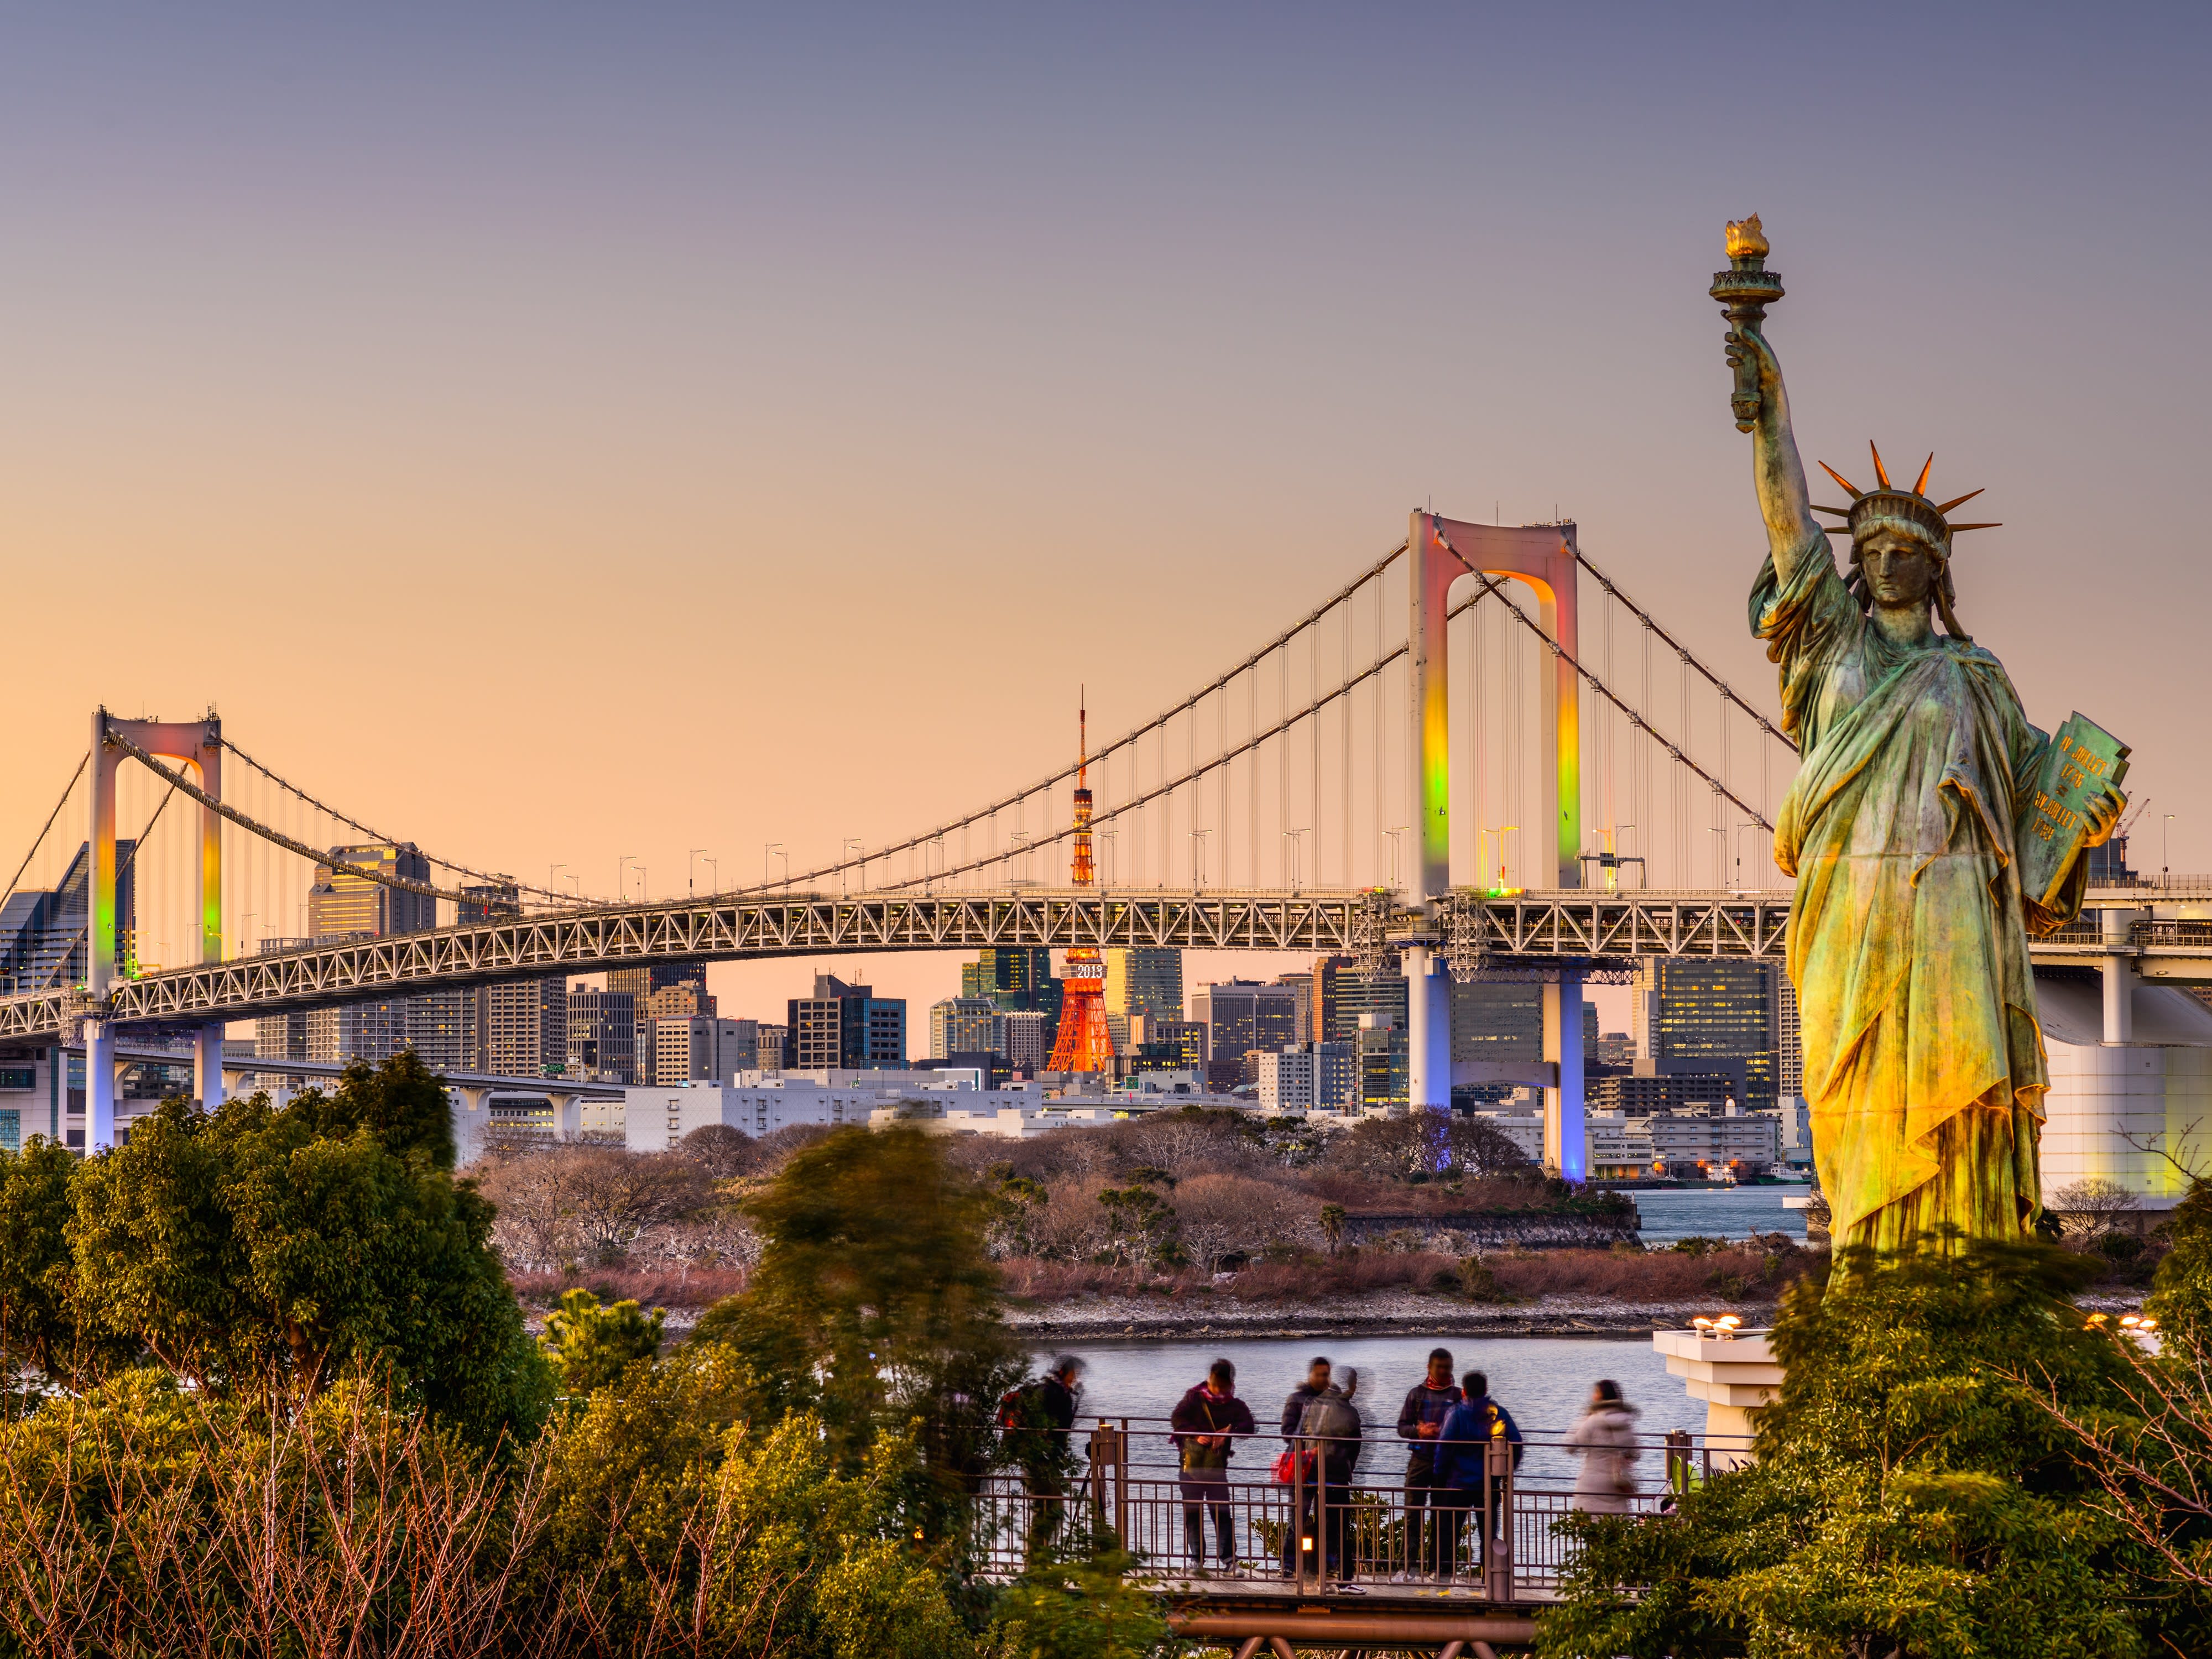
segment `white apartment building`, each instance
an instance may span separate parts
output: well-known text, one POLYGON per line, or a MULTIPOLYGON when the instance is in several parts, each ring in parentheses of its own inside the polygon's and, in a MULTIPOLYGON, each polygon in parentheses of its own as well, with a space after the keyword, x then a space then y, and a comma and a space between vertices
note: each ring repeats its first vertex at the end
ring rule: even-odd
POLYGON ((679 1016, 658 1018, 653 1024, 653 1085, 662 1086, 695 1081, 721 1081, 758 1064, 758 1023, 752 1020, 702 1016, 679 1016))
POLYGON ((1320 1109, 1341 1110, 1352 1098, 1357 1084, 1358 1065, 1352 1045, 1335 1042, 1305 1043, 1275 1053, 1263 1054, 1258 1058, 1257 1098, 1261 1109, 1269 1113, 1320 1109))

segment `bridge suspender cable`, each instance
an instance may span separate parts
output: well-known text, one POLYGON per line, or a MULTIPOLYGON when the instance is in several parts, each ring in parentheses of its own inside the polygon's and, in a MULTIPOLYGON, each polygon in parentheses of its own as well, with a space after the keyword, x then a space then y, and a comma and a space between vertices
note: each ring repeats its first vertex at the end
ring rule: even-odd
MULTIPOLYGON (((1264 660, 1382 574, 1407 549, 1402 541, 1381 559, 1271 641, 1146 723, 1089 756, 1091 764, 1102 765, 1109 757, 1158 730, 1264 660)), ((888 844, 862 859, 848 859, 756 886, 732 890, 737 894, 758 893, 817 880, 936 842, 945 836, 979 823, 1073 778, 1078 769, 1070 765, 1024 790, 907 840, 888 844)), ((938 880, 963 871, 1003 861, 1003 858, 987 858, 951 869, 939 870, 927 879, 938 880)), ((1031 850, 1062 838, 1073 830, 1026 843, 1031 850)), ((923 884, 921 878, 890 884, 893 889, 923 884)))
MULTIPOLYGON (((1565 650, 1504 591, 1498 579, 1476 572, 1484 591, 1449 613, 1454 616, 1487 596, 1495 595, 1525 627, 1611 703, 1626 714, 1632 724, 1664 748, 1679 763, 1709 785, 1715 793, 1729 801, 1753 822, 1771 833, 1775 827, 1762 813, 1743 801, 1650 726, 1643 715, 1614 694, 1605 683, 1565 650)), ((1694 662, 1685 651, 1683 660, 1694 662)))
MULTIPOLYGON (((317 849, 280 833, 212 797, 135 744, 111 731, 106 739, 207 807, 255 835, 321 866, 332 863, 328 849, 317 849)), ((465 905, 483 905, 483 896, 465 895, 380 872, 368 866, 345 865, 347 873, 383 886, 465 905)))
POLYGON ((0 889, 0 898, 13 892, 50 831, 88 763, 88 755, 81 757, 75 772, 21 865, 5 889, 0 889))
POLYGON ((1752 718, 1762 731, 1796 754, 1801 752, 1796 742, 1770 722, 1765 716, 1674 639, 1656 620, 1621 591, 1577 548, 1573 550, 1576 562, 1598 581, 1604 590, 1677 653, 1681 660, 1709 681, 1723 696, 1752 718))
MULTIPOLYGON (((282 788, 337 821, 380 843, 398 844, 395 840, 331 806, 272 770, 225 737, 223 746, 250 767, 282 788)), ((511 886, 520 891, 558 900, 573 908, 576 896, 518 881, 510 875, 480 871, 448 860, 426 854, 431 863, 483 881, 511 886)), ((472 897, 468 902, 482 902, 472 897)))

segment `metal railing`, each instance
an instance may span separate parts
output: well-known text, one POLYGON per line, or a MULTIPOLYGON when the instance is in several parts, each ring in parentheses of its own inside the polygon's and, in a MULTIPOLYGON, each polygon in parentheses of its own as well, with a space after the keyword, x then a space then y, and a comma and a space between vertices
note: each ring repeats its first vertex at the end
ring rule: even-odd
MULTIPOLYGON (((1390 1467, 1412 1443, 1380 1431, 1364 1443, 1258 1435, 1231 1437, 1253 1468, 1184 1472, 1178 1468, 1174 1436, 1165 1419, 1102 1419, 1083 1443, 1081 1468, 1069 1475, 999 1471, 984 1479, 974 1508, 975 1553, 986 1577, 1014 1577, 1037 1552, 1075 1549, 1094 1534, 1109 1531, 1159 1583, 1291 1595, 1368 1591, 1371 1586, 1494 1603, 1553 1599, 1575 1549, 1559 1523, 1589 1500, 1580 1500, 1566 1436, 1529 1432, 1518 1447, 1500 1439, 1481 1443, 1485 1471, 1480 1487, 1461 1490, 1413 1482, 1390 1467), (1273 1477, 1277 1449, 1296 1444, 1285 1480, 1273 1477), (1332 1455, 1356 1460, 1346 1480, 1324 1468, 1332 1455)), ((1676 1432, 1635 1437, 1637 1491, 1604 1494, 1633 1516, 1659 1516, 1692 1486, 1740 1461, 1748 1447, 1676 1432)))

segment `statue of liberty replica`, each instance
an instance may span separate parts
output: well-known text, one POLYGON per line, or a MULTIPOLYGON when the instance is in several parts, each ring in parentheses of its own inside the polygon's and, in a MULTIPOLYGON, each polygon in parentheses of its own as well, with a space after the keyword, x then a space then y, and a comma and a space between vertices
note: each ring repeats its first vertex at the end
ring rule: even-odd
POLYGON ((1785 726, 1803 756, 1776 825, 1776 861, 1796 882, 1786 961, 1799 1000, 1814 1152, 1838 1250, 1864 1244, 1885 1253, 2024 1236, 2040 1209, 2038 1144, 2048 1081, 2027 941, 2075 917, 2087 888, 2087 848, 2109 838, 2122 809, 2125 748, 2077 714, 2054 738, 2029 723, 2002 664, 1960 629, 1953 569, 1954 536, 1996 526, 1948 520, 1971 496, 1934 501, 1928 490, 1933 456, 1910 489, 1893 485, 1877 450, 1865 490, 1822 465, 1847 496, 1841 506, 1812 505, 1778 361, 1762 333, 1764 305, 1782 296, 1756 217, 1727 228, 1731 270, 1716 276, 1712 295, 1728 310, 1737 425, 1753 434, 1755 484, 1770 546, 1750 595, 1750 626, 1778 666, 1785 726), (1848 538, 1848 572, 1839 572, 1829 538, 1848 538))

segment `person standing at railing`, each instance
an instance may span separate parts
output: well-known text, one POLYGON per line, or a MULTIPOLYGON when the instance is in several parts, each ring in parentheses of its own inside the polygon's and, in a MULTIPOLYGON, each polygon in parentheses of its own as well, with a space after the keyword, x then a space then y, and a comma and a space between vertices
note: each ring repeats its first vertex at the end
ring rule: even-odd
MULTIPOLYGON (((1285 1449, 1278 1462, 1275 1476, 1279 1483, 1295 1486, 1293 1467, 1302 1455, 1297 1437, 1308 1407, 1331 1386, 1332 1363, 1323 1355, 1311 1358, 1306 1380, 1290 1392, 1282 1410, 1279 1431, 1285 1442, 1285 1449)), ((1304 1516, 1292 1514, 1285 1526, 1280 1556, 1282 1575, 1287 1579, 1296 1575, 1299 1538, 1305 1527, 1304 1516)), ((1310 1504, 1313 1496, 1309 1489, 1306 1501, 1310 1504)), ((1312 1479, 1310 1474, 1307 1483, 1310 1489, 1312 1479)))
POLYGON ((1172 1438, 1177 1447, 1185 1541, 1190 1559, 1203 1571, 1206 1510, 1211 1509, 1215 1528, 1218 1558, 1224 1569, 1234 1568, 1237 1561, 1235 1522, 1228 1482, 1228 1465, 1234 1454, 1236 1437, 1254 1435, 1257 1427, 1249 1407, 1236 1396, 1234 1364, 1224 1358, 1213 1360, 1205 1381, 1187 1391, 1171 1413, 1172 1438))
POLYGON ((1012 1389, 1000 1402, 997 1417, 1004 1460, 1021 1468, 1031 1504, 1027 1546, 1034 1559, 1055 1540, 1065 1510, 1065 1497, 1075 1468, 1071 1440, 1085 1362, 1073 1355, 1060 1355, 1051 1362, 1042 1377, 1012 1389))
POLYGON ((1399 1437, 1410 1442, 1405 1483, 1405 1560, 1393 1580, 1400 1583, 1426 1571, 1439 1577, 1449 1577, 1457 1529, 1455 1523, 1447 1536, 1445 1514, 1450 1506, 1449 1490, 1437 1471, 1437 1445, 1446 1417, 1464 1396, 1452 1379, 1453 1357, 1449 1350, 1437 1346, 1428 1356, 1426 1376, 1407 1395, 1396 1425, 1399 1437), (1428 1520, 1426 1546, 1424 1541, 1424 1518, 1428 1520))
POLYGON ((1633 1432, 1637 1410, 1625 1401, 1617 1381, 1599 1380, 1582 1418, 1564 1443, 1566 1449, 1583 1460, 1570 1507, 1591 1513, 1627 1514, 1638 1487, 1629 1467, 1639 1455, 1633 1432))
POLYGON ((1462 1520, 1470 1510, 1475 1514, 1479 1557, 1486 1562, 1492 1541, 1501 1529, 1506 1481, 1504 1476, 1488 1476, 1488 1449, 1492 1441, 1501 1440, 1511 1444, 1511 1467, 1517 1471, 1524 1451, 1522 1437, 1509 1411, 1489 1396, 1486 1374, 1471 1370, 1462 1379, 1462 1399, 1447 1415, 1438 1437, 1437 1457, 1438 1474, 1455 1493, 1453 1507, 1447 1517, 1447 1564, 1455 1557, 1462 1520), (1486 1480, 1488 1485, 1487 1519, 1485 1499, 1486 1480))
POLYGON ((1354 1564, 1347 1549, 1352 1482, 1364 1443, 1364 1422, 1354 1400, 1359 1378, 1356 1370, 1346 1368, 1342 1386, 1331 1385, 1307 1406, 1297 1431, 1302 1455, 1309 1459, 1308 1488, 1316 1508, 1299 1519, 1303 1536, 1317 1536, 1323 1550, 1325 1576, 1336 1580, 1339 1593, 1364 1594, 1361 1587, 1351 1582, 1354 1564))

